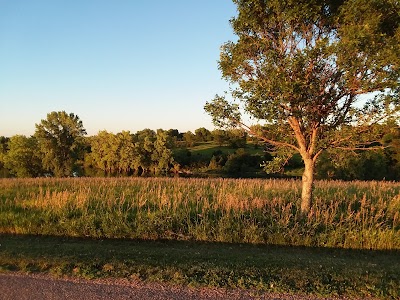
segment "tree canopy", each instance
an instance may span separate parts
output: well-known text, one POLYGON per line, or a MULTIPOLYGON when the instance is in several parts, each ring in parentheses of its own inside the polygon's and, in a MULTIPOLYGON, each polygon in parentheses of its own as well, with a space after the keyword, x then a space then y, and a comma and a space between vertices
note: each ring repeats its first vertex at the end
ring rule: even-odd
MULTIPOLYGON (((305 165, 301 209, 305 214, 310 210, 315 162, 325 149, 358 149, 375 148, 378 133, 370 130, 372 125, 384 121, 397 114, 399 103, 400 61, 400 1, 393 0, 234 0, 239 14, 231 20, 232 29, 239 39, 224 44, 221 48, 219 67, 224 78, 232 84, 231 100, 224 96, 217 96, 205 105, 205 109, 212 117, 215 124, 221 126, 241 126, 250 133, 281 150, 282 155, 287 157, 296 152, 300 153, 305 165), (268 130, 255 130, 243 122, 243 112, 268 125, 268 130)), ((288 161, 277 156, 277 162, 288 161)))
POLYGON ((149 129, 145 129, 132 135, 129 131, 123 131, 115 134, 105 131, 101 131, 95 136, 91 138, 89 143, 91 147, 91 151, 85 158, 87 164, 95 167, 104 171, 108 174, 145 174, 151 170, 157 174, 169 169, 173 163, 172 150, 172 136, 166 131, 160 129, 156 132, 149 129))
POLYGON ((67 176, 71 176, 76 166, 77 161, 82 158, 83 142, 83 136, 87 134, 82 122, 77 115, 72 113, 68 114, 64 111, 47 113, 47 118, 42 120, 39 124, 36 124, 35 138, 37 138, 39 146, 43 156, 43 167, 49 172, 59 177, 67 176))
POLYGON ((18 177, 36 177, 42 174, 41 161, 41 157, 38 149, 38 143, 35 137, 28 137, 21 135, 15 135, 9 139, 8 144, 9 150, 5 154, 3 159, 5 167, 10 170, 11 173, 18 177))

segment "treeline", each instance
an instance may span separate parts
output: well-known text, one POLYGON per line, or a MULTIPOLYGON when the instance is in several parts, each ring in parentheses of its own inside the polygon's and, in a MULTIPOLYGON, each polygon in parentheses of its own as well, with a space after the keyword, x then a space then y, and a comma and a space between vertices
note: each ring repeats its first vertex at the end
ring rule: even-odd
POLYGON ((84 174, 92 176, 99 175, 157 175, 180 174, 192 174, 207 171, 213 158, 213 154, 222 156, 221 150, 214 151, 211 155, 202 153, 193 154, 195 147, 200 144, 207 143, 220 147, 224 146, 230 149, 238 149, 241 147, 246 147, 247 139, 247 135, 240 131, 234 130, 230 131, 216 130, 211 132, 205 128, 199 128, 193 133, 190 131, 182 133, 175 129, 165 130, 159 129, 156 131, 150 129, 146 129, 133 133, 125 131, 115 134, 105 131, 100 131, 97 135, 86 138, 86 150, 84 154, 83 166, 84 174))
MULTIPOLYGON (((262 165, 274 159, 275 153, 273 147, 261 143, 241 130, 224 130, 218 129, 211 131, 205 128, 199 128, 192 132, 180 132, 176 129, 158 130, 145 129, 134 133, 123 131, 115 134, 104 130, 93 136, 87 137, 82 122, 78 116, 64 112, 52 112, 36 126, 35 134, 29 137, 21 135, 9 137, 0 137, 0 177, 28 177, 51 176, 61 177, 74 176, 136 176, 171 175, 176 174, 197 176, 256 177, 267 176, 262 165)), ((381 149, 372 151, 364 151, 358 150, 351 153, 339 151, 327 153, 321 156, 317 166, 316 174, 319 179, 370 180, 400 180, 400 127, 393 121, 386 124, 377 125, 382 132, 381 149)), ((301 158, 296 155, 286 161, 285 167, 270 176, 300 176, 303 165, 301 158)))

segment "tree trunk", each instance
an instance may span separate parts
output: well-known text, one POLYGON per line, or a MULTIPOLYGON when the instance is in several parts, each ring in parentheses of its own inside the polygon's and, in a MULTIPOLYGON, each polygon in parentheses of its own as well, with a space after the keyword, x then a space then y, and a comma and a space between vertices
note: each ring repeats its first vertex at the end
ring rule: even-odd
POLYGON ((314 173, 314 163, 313 159, 307 158, 308 159, 303 158, 305 166, 305 168, 304 172, 302 176, 302 187, 301 208, 301 214, 303 215, 307 215, 310 210, 311 206, 313 189, 314 173))

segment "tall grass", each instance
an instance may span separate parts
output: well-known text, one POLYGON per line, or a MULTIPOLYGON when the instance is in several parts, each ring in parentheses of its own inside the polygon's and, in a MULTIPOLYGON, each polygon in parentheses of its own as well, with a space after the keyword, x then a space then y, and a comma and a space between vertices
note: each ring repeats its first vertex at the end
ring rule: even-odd
POLYGON ((316 182, 313 207, 306 219, 299 213, 300 182, 293 180, 148 178, 72 178, 68 179, 0 179, 0 233, 32 234, 103 238, 169 239, 248 243, 257 243, 365 249, 400 249, 400 183, 386 182, 342 182, 322 181, 316 182))

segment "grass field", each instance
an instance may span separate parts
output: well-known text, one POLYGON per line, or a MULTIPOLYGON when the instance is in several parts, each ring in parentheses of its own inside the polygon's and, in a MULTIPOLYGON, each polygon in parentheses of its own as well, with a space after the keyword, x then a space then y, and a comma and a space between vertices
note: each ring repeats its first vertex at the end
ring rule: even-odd
MULTIPOLYGON (((212 155, 217 151, 219 151, 225 154, 231 154, 238 150, 236 149, 238 148, 233 148, 229 146, 221 146, 213 142, 202 142, 195 146, 187 148, 193 153, 191 154, 195 155, 199 154, 209 159, 211 159, 212 155)), ((263 156, 264 154, 263 149, 262 147, 255 149, 253 144, 247 144, 245 148, 244 148, 249 154, 254 155, 258 155, 263 156)))
POLYGON ((307 218, 302 218, 297 208, 300 195, 300 182, 291 180, 219 179, 127 178, 104 178, 100 179, 79 178, 75 179, 0 179, 0 233, 53 235, 60 236, 104 238, 166 239, 282 245, 363 249, 400 249, 400 184, 388 182, 316 182, 314 204, 307 218))
POLYGON ((73 178, 65 179, 0 179, 0 270, 17 270, 27 272, 46 272, 58 275, 78 276, 90 278, 113 276, 195 285, 248 288, 264 291, 296 292, 326 295, 349 295, 397 299, 400 295, 400 183, 388 182, 316 182, 314 203, 308 217, 299 215, 300 182, 293 180, 148 178, 73 178))

